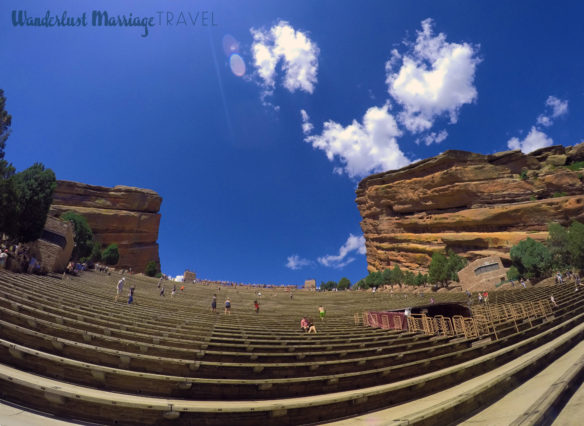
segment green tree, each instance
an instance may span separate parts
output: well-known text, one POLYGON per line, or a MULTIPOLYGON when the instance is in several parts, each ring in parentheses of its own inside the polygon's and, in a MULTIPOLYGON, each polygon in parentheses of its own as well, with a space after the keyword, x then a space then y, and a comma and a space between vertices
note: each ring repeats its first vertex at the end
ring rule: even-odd
POLYGON ((414 273, 411 271, 406 271, 404 277, 404 283, 409 286, 411 286, 415 285, 415 281, 416 277, 414 273))
POLYGON ((95 244, 94 243, 93 233, 85 217, 73 211, 68 211, 61 215, 61 219, 72 222, 74 227, 75 236, 74 240, 75 244, 72 255, 72 258, 76 260, 88 257, 92 255, 93 248, 95 244))
POLYGON ((416 286, 423 286, 427 281, 427 275, 424 274, 424 275, 419 272, 418 273, 416 276, 414 282, 416 286))
POLYGON ((584 269, 584 224, 576 221, 571 224, 569 229, 568 236, 568 251, 570 255, 571 265, 579 269, 584 269))
POLYGON ((429 282, 433 284, 446 284, 448 280, 448 259, 442 253, 438 252, 433 252, 432 259, 429 268, 429 282))
POLYGON ((17 232, 18 213, 17 209, 18 205, 18 198, 12 177, 15 171, 11 164, 4 159, 5 155, 5 151, 6 141, 10 133, 11 120, 12 118, 5 109, 6 99, 4 95, 4 91, 0 88, 0 233, 5 233, 11 237, 15 236, 17 232))
POLYGON ((337 287, 337 283, 334 281, 329 281, 325 283, 324 280, 322 283, 321 281, 320 290, 323 291, 328 291, 332 290, 337 287))
POLYGON ((404 274, 398 264, 396 264, 391 272, 391 280, 393 284, 397 284, 401 287, 404 282, 404 274))
POLYGON ((384 285, 389 285, 393 284, 392 272, 390 268, 386 268, 388 269, 383 270, 382 275, 382 281, 384 285))
POLYGON ((347 290, 351 287, 351 283, 349 279, 345 277, 344 277, 340 279, 337 286, 338 290, 347 290))
POLYGON ((363 278, 356 283, 353 288, 356 289, 365 289, 365 290, 369 288, 369 286, 367 283, 366 278, 363 278))
POLYGON ((467 261, 463 258, 449 249, 448 256, 448 268, 447 266, 448 274, 448 280, 458 282, 459 280, 458 276, 458 272, 462 269, 467 265, 467 261))
POLYGON ((446 286, 449 281, 458 281, 458 273, 467 263, 465 259, 455 253, 450 249, 447 256, 444 255, 438 252, 434 252, 429 269, 429 282, 446 286))
POLYGON ((507 278, 510 280, 519 280, 521 276, 516 266, 511 266, 507 272, 507 278))
POLYGON ((108 265, 113 265, 117 264, 119 260, 120 255, 119 257, 118 245, 116 244, 111 244, 105 248, 102 252, 101 257, 104 262, 108 265))
POLYGON ((41 236, 52 201, 53 197, 53 193, 56 186, 56 179, 53 171, 45 168, 41 163, 35 163, 34 165, 23 171, 14 175, 14 184, 18 198, 18 221, 17 232, 15 236, 19 241, 26 242, 33 241, 37 239, 41 236))
POLYGON ((367 288, 372 287, 378 287, 382 285, 383 285, 383 276, 382 272, 371 272, 365 279, 367 286, 367 288))
POLYGON ((548 226, 549 235, 547 241, 547 245, 550 251, 552 258, 553 268, 566 268, 572 261, 569 249, 569 231, 558 223, 553 223, 548 226))
POLYGON ((14 172, 14 168, 4 159, 5 155, 5 151, 6 141, 10 134, 11 121, 12 117, 5 109, 6 99, 4 95, 4 91, 0 88, 0 177, 5 178, 11 176, 14 172))
POLYGON ((538 280, 548 274, 552 265, 552 257, 550 251, 545 245, 530 238, 527 238, 511 248, 510 254, 512 262, 522 277, 538 280))
POLYGON ((145 268, 145 273, 147 276, 154 277, 156 274, 158 269, 155 261, 151 261, 149 262, 148 262, 145 268))
POLYGON ((101 261, 101 248, 100 244, 96 241, 94 241, 93 244, 90 255, 89 257, 91 261, 96 262, 97 262, 101 261))

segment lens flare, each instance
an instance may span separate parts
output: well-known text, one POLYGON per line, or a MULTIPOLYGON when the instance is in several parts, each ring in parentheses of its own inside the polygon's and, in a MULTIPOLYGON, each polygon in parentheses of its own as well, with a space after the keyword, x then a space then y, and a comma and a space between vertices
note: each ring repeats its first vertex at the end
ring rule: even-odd
POLYGON ((229 34, 227 34, 223 36, 223 38, 222 43, 224 52, 227 57, 229 57, 234 53, 238 53, 239 51, 239 47, 240 43, 232 36, 229 34))
POLYGON ((242 57, 238 54, 234 53, 230 56, 229 60, 231 71, 237 76, 241 77, 245 74, 246 70, 246 66, 244 61, 242 57))

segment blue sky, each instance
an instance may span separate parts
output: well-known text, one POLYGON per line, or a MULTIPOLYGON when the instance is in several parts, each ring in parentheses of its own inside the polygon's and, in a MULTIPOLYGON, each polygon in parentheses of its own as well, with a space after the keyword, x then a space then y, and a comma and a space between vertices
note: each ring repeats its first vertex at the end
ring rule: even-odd
POLYGON ((454 148, 490 154, 511 148, 527 151, 550 144, 574 145, 584 140, 583 6, 579 2, 555 1, 313 1, 55 1, 3 0, 0 6, 0 85, 7 97, 7 108, 14 118, 6 155, 19 171, 40 160, 60 178, 105 186, 126 185, 155 189, 163 198, 159 239, 162 271, 176 276, 188 268, 205 278, 243 282, 301 284, 306 279, 337 280, 346 275, 353 283, 368 273, 354 192, 359 180, 372 172, 395 168, 454 148), (34 17, 88 14, 88 25, 75 27, 13 27, 11 11, 22 10, 34 17), (91 27, 91 11, 98 9, 112 14, 154 18, 146 38, 142 27, 91 27), (188 24, 176 25, 181 11, 188 24), (202 12, 206 10, 207 26, 201 25, 202 12), (167 25, 167 11, 175 17, 167 25), (189 21, 199 12, 195 26, 189 21))

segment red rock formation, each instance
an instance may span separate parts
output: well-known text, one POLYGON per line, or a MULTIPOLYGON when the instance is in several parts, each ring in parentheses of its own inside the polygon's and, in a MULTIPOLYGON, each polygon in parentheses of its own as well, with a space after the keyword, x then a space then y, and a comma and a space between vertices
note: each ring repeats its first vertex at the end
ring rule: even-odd
POLYGON ((540 240, 547 239, 547 227, 550 222, 558 222, 566 226, 574 220, 584 221, 584 170, 572 171, 566 166, 584 160, 584 143, 571 147, 556 146, 542 149, 526 155, 517 150, 485 155, 461 151, 449 151, 398 170, 376 174, 363 179, 358 186, 356 201, 362 217, 361 227, 366 240, 368 267, 369 271, 383 270, 393 263, 410 270, 426 270, 433 252, 451 249, 471 260, 484 256, 497 255, 508 259, 511 246, 528 237, 540 240))
POLYGON ((51 214, 58 215, 71 210, 78 212, 86 218, 93 231, 96 240, 105 246, 115 242, 119 247, 120 258, 117 267, 130 268, 137 272, 142 272, 148 262, 153 261, 159 263, 159 257, 157 240, 160 218, 159 211, 162 199, 157 193, 151 190, 122 186, 110 188, 67 181, 57 181, 57 186, 51 208, 51 214))

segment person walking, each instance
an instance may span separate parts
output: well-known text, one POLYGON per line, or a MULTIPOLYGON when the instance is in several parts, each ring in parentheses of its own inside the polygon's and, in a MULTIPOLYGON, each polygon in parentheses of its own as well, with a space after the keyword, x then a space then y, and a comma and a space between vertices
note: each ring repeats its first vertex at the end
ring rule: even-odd
POLYGON ((211 311, 215 313, 216 312, 217 302, 217 297, 215 293, 212 298, 211 307, 211 311))
POLYGON ((227 315, 228 313, 230 316, 231 310, 231 303, 229 297, 227 297, 225 301, 225 309, 224 313, 227 315))
POLYGON ((123 278, 119 280, 117 286, 117 290, 115 298, 115 302, 117 302, 121 293, 122 293, 125 282, 125 277, 121 277, 123 278))
POLYGON ((260 307, 256 299, 254 302, 254 307, 256 314, 259 314, 259 311, 260 307))
POLYGON ((321 320, 324 320, 326 313, 326 312, 323 306, 321 304, 318 309, 319 311, 319 315, 321 320))

